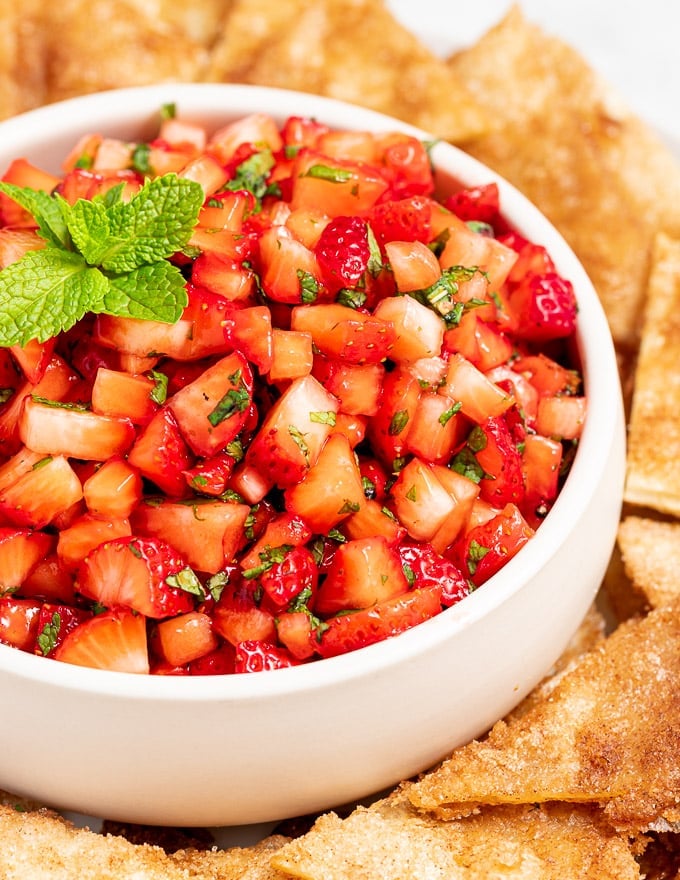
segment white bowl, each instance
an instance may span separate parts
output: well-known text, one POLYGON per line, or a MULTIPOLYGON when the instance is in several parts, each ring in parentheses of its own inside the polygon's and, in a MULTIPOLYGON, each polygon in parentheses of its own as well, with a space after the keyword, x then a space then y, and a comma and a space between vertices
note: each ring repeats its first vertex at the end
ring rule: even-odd
MULTIPOLYGON (((184 826, 253 824, 323 810, 370 795, 433 764, 452 748, 480 734, 518 702, 550 668, 577 627, 597 592, 612 550, 621 506, 625 451, 624 424, 615 355, 603 311, 583 268, 558 234, 535 207, 497 175, 457 149, 440 142, 431 152, 440 179, 475 184, 498 182, 504 213, 519 232, 547 247, 559 271, 573 282, 580 310, 577 342, 588 396, 588 416, 578 452, 563 491, 533 540, 481 589, 438 616, 397 637, 350 654, 298 667, 250 675, 191 677, 136 676, 71 666, 0 646, 0 693, 6 728, 0 759, 0 787, 68 810, 126 821, 184 826)), ((0 125, 0 170, 19 155, 54 171, 80 135, 92 131, 129 139, 153 135, 161 105, 175 101, 180 116, 213 128, 257 110, 283 121, 289 115, 311 116, 338 128, 406 131, 427 139, 427 134, 373 112, 318 97, 258 87, 170 84, 121 90, 79 98, 25 114, 0 125)))

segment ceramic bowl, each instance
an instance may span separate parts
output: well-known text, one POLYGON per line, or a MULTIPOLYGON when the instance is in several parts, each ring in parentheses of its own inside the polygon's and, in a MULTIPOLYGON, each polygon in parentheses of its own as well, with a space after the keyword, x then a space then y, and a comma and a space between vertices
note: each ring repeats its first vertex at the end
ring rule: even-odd
MULTIPOLYGON (((368 796, 432 765, 454 747, 478 735, 509 710, 545 675, 576 629, 597 592, 613 546, 620 510, 624 469, 624 422, 615 356, 605 317, 588 276, 561 237, 535 207, 497 175, 454 147, 439 142, 431 152, 441 187, 498 182, 504 214, 519 232, 548 248, 559 271, 573 282, 579 306, 577 344, 588 400, 589 415, 567 484, 535 537, 494 577, 458 605, 399 636, 353 653, 293 668, 247 675, 192 678, 130 675, 70 666, 0 646, 0 693, 6 728, 0 759, 0 787, 70 811, 134 822, 184 826, 258 823, 323 810, 368 796)), ((0 169, 19 155, 54 171, 80 135, 94 131, 127 139, 152 137, 160 106, 174 101, 181 117, 202 122, 212 129, 257 110, 283 121, 289 115, 311 116, 336 128, 407 131, 425 139, 428 135, 374 112, 319 97, 259 87, 169 84, 114 91, 75 99, 25 114, 0 125, 0 169)))

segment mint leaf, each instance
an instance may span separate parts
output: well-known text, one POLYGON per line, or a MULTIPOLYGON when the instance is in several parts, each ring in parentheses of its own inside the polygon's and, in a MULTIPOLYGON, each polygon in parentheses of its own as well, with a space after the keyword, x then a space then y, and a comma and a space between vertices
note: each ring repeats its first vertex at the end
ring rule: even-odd
POLYGON ((79 199, 72 206, 60 196, 0 182, 0 190, 32 213, 47 244, 44 248, 31 251, 0 271, 0 346, 24 344, 32 339, 44 341, 71 327, 88 312, 174 323, 179 319, 188 300, 183 274, 167 258, 184 249, 191 236, 204 200, 203 190, 198 183, 169 174, 147 182, 128 203, 121 200, 123 183, 90 200, 79 199))
POLYGON ((128 273, 108 277, 109 288, 101 307, 90 310, 140 319, 160 321, 174 323, 179 319, 188 301, 184 279, 178 268, 164 260, 150 265, 142 266, 128 273))
POLYGON ((128 203, 120 202, 109 208, 110 226, 110 246, 100 262, 103 268, 116 273, 128 272, 145 264, 168 258, 185 245, 191 235, 204 199, 203 190, 198 183, 169 174, 148 181, 128 203))
POLYGON ((0 182, 0 190, 32 215, 38 224, 38 232, 47 242, 61 246, 68 247, 69 241, 68 229, 60 205, 60 200, 41 190, 34 190, 27 188, 22 188, 10 183, 0 182))
POLYGON ((88 266, 80 255, 49 246, 39 250, 29 251, 18 261, 8 266, 0 272, 0 339, 3 346, 22 345, 33 339, 44 341, 73 325, 89 311, 100 310, 109 284, 100 270, 88 266))
POLYGON ((65 205, 63 210, 67 225, 74 245, 83 256, 87 263, 94 266, 100 264, 106 254, 115 243, 124 244, 122 240, 112 240, 110 215, 105 204, 101 201, 80 199, 73 205, 65 205))

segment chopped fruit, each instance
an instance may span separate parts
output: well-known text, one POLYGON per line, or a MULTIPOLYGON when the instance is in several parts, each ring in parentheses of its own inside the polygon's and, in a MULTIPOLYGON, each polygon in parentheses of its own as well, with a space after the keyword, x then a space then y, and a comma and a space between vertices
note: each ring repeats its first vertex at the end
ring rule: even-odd
POLYGON ((0 181, 0 283, 9 294, 0 318, 0 642, 39 656, 95 668, 166 676, 227 675, 296 666, 362 648, 410 629, 446 610, 493 576, 529 541, 558 498, 588 414, 575 354, 577 305, 570 282, 559 274, 547 250, 508 226, 496 182, 465 187, 435 176, 426 143, 401 132, 341 131, 299 116, 283 122, 258 112, 211 130, 179 117, 163 119, 151 141, 138 143, 86 132, 54 175, 18 158, 0 181), (62 274, 50 284, 59 252, 73 268, 66 291, 62 274), (53 222, 54 194, 59 196, 59 223, 73 232, 67 248, 53 222), (47 275, 44 286, 28 283, 41 271, 47 275))
POLYGON ((146 626, 144 617, 123 608, 118 608, 100 614, 81 624, 71 631, 54 653, 55 658, 61 661, 81 666, 127 673, 145 674, 149 672, 146 626))
POLYGON ((203 590, 196 576, 183 559, 170 545, 158 539, 132 536, 114 539, 101 544, 91 551, 80 566, 77 577, 77 588, 84 596, 110 608, 122 605, 142 615, 156 619, 187 612, 193 609, 193 596, 203 597, 203 590))
POLYGON ((39 562, 45 558, 53 545, 53 537, 43 532, 5 527, 0 527, 0 595, 16 592, 21 586, 39 562))
POLYGON ((211 619, 209 615, 196 611, 180 615, 159 623, 157 627, 157 633, 161 651, 167 662, 174 666, 182 666, 208 654, 218 647, 218 640, 213 632, 211 619))

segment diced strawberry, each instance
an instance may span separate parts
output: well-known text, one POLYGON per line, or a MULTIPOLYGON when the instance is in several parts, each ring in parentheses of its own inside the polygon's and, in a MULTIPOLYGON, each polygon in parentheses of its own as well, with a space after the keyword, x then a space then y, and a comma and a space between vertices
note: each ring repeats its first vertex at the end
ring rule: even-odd
POLYGON ((35 653, 44 656, 53 657, 57 649, 68 635, 79 625, 92 617, 92 612, 69 605, 46 602, 42 606, 39 613, 35 649, 35 653))
POLYGON ((392 371, 385 374, 383 385, 381 407, 369 423, 367 432, 374 454, 390 472, 395 468, 395 462, 406 454, 408 434, 412 426, 412 419, 416 409, 421 391, 421 387, 415 375, 404 367, 398 367, 392 371))
POLYGON ((138 436, 128 455, 128 462, 144 476, 172 497, 182 497, 188 488, 183 473, 192 467, 194 459, 181 434, 174 415, 168 407, 164 406, 138 436))
POLYGON ((533 342, 544 342, 572 335, 576 327, 577 305, 571 282, 553 272, 540 275, 529 275, 511 292, 510 305, 517 318, 516 335, 521 339, 533 342))
POLYGON ((539 399, 536 423, 536 431, 542 435, 566 440, 573 440, 580 437, 585 423, 587 404, 586 397, 565 395, 552 397, 543 397, 539 399))
POLYGON ((484 223, 491 224, 497 219, 500 207, 498 186, 495 182, 490 184, 462 189, 454 193, 445 200, 444 204, 446 208, 452 212, 463 221, 478 221, 484 223))
POLYGON ((190 675, 218 675, 233 674, 235 670, 235 652, 234 647, 230 644, 221 644, 215 650, 192 661, 186 666, 190 675))
POLYGON ((246 462, 261 472, 265 478, 282 487, 297 482, 316 461, 323 445, 330 433, 333 419, 339 408, 338 400, 326 391, 312 376, 305 376, 292 382, 288 388, 269 411, 249 447, 246 456, 246 462))
POLYGON ((57 517, 71 509, 82 497, 82 487, 80 481, 66 458, 61 455, 45 456, 33 469, 24 474, 17 480, 0 491, 0 514, 5 520, 17 525, 40 529, 55 521, 57 517))
POLYGON ((388 188, 388 184, 378 170, 367 164, 334 159, 308 149, 301 149, 295 160, 292 175, 291 208, 323 206, 326 213, 331 217, 343 215, 366 215, 388 188))
POLYGON ((401 543, 397 548, 406 575, 412 589, 441 589, 441 604, 448 607, 462 599, 470 593, 471 585, 467 578, 455 564, 435 551, 430 543, 401 543))
POLYGON ((390 241, 405 241, 409 242, 418 241, 426 243, 432 239, 431 220, 431 209, 429 200, 422 197, 416 197, 381 202, 372 209, 367 218, 370 226, 378 242, 383 246, 390 241))
POLYGON ((367 269, 371 255, 369 247, 366 222, 359 217, 337 216, 325 226, 314 249, 322 274, 324 283, 330 292, 334 294, 339 290, 346 287, 353 288, 358 286, 367 269))
POLYGON ((530 525, 535 528, 548 512, 557 495, 559 482, 559 475, 563 452, 563 447, 560 441, 537 434, 527 434, 522 452, 522 468, 525 485, 525 498, 521 509, 530 525))
POLYGON ((400 523, 405 526, 410 536, 418 540, 429 541, 452 513, 455 507, 455 501, 439 480, 431 464, 414 457, 402 469, 390 491, 394 511, 400 523))
POLYGON ((124 518, 128 516, 141 500, 143 487, 139 472, 124 459, 116 456, 110 458, 87 479, 83 483, 83 494, 85 502, 90 512, 102 517, 124 518))
POLYGON ((321 450, 317 460, 298 483, 285 489, 285 508, 301 517, 315 533, 324 534, 348 516, 360 509, 365 499, 361 476, 356 458, 345 434, 338 433, 330 436, 321 450))
POLYGON ((312 370, 314 360, 312 335, 308 332, 291 330, 274 327, 272 331, 272 356, 268 376, 268 380, 273 383, 291 380, 308 375, 312 370))
POLYGON ((316 650, 317 631, 314 627, 312 616, 304 611, 294 611, 280 614, 276 620, 277 638, 296 660, 306 660, 313 656, 316 650))
POLYGON ((246 359, 256 365, 262 373, 267 373, 271 367, 273 351, 272 346, 272 318, 270 309, 266 306, 253 306, 233 310, 223 323, 223 329, 225 337, 232 347, 241 352, 246 359))
POLYGON ((274 644, 266 641, 246 640, 236 645, 235 664, 234 673, 248 673, 285 668, 297 665, 298 661, 284 648, 278 647, 274 644))
POLYGON ((445 326, 441 318, 433 311, 409 295, 383 299, 374 310, 374 317, 382 320, 394 327, 395 337, 390 350, 390 358, 398 363, 410 363, 422 358, 438 357, 441 352, 445 326))
POLYGON ((139 425, 147 424, 159 408, 159 403, 153 398, 157 393, 157 382, 148 376, 132 374, 100 366, 96 373, 91 393, 92 410, 96 413, 116 418, 125 418, 139 425))
POLYGON ((300 517, 294 514, 282 513, 271 517, 265 524, 261 533, 255 542, 241 558, 240 563, 242 569, 249 569, 259 565, 262 561, 260 554, 272 548, 277 548, 286 545, 297 547, 306 544, 312 537, 312 531, 306 522, 300 517))
POLYGON ((193 611, 158 623, 157 628, 157 635, 162 653, 168 663, 174 666, 182 666, 209 654, 218 647, 218 640, 213 632, 211 619, 207 614, 197 611, 193 611))
POLYGON ((369 607, 407 592, 409 588, 397 551, 381 536, 350 541, 339 546, 335 554, 332 568, 319 588, 315 602, 315 608, 321 614, 331 614, 341 611, 369 607))
POLYGON ((130 516, 134 533, 163 539, 182 555, 186 562, 196 570, 213 574, 221 570, 227 562, 231 562, 242 541, 244 524, 250 512, 250 506, 221 500, 195 499, 191 504, 164 499, 158 500, 152 499, 150 503, 141 503, 130 516))
POLYGON ((45 558, 53 546, 54 538, 46 533, 27 529, 16 529, 9 527, 0 527, 0 595, 14 591, 21 586, 39 562, 45 558))
POLYGON ((265 609, 260 607, 255 597, 256 583, 242 578, 238 575, 234 577, 235 584, 229 583, 224 590, 213 611, 213 622, 215 630, 232 645, 236 647, 242 642, 250 640, 267 641, 275 639, 275 624, 273 614, 265 609))
POLYGON ((253 373, 248 363, 240 352, 233 352, 206 369, 197 379, 182 388, 169 400, 168 405, 175 417, 181 433, 189 446, 197 455, 209 457, 222 449, 240 433, 250 415, 253 390, 253 373))
POLYGON ((102 543, 116 538, 130 536, 131 530, 128 518, 102 518, 89 513, 78 517, 71 523, 60 530, 57 545, 57 556, 64 567, 69 571, 75 571, 80 564, 91 551, 102 543))
POLYGON ((279 608, 286 606, 303 591, 312 595, 316 591, 318 571, 314 558, 310 550, 303 546, 285 547, 280 546, 266 549, 260 554, 261 559, 260 564, 251 569, 243 570, 243 577, 256 580, 273 604, 279 608))
POLYGON ((62 563, 55 552, 50 554, 38 562, 22 584, 21 591, 22 596, 29 598, 36 598, 59 603, 75 604, 75 590, 73 576, 62 563))
POLYGON ((116 608, 97 615, 76 627, 64 640, 54 654, 55 659, 77 665, 100 669, 139 674, 148 674, 149 670, 146 625, 144 617, 124 608, 116 608))
POLYGON ((481 498, 499 508, 510 502, 520 504, 524 497, 524 487, 522 471, 521 455, 503 418, 491 417, 474 428, 468 438, 468 446, 474 453, 483 473, 480 483, 481 498))
POLYGON ((209 458, 202 459, 192 468, 185 471, 184 475, 188 486, 198 494, 210 496, 221 496, 225 491, 236 462, 234 457, 225 452, 221 452, 209 458))
POLYGON ((242 264, 243 256, 240 251, 245 250, 245 243, 251 242, 251 238, 239 234, 241 240, 236 240, 236 233, 232 233, 234 237, 234 254, 212 251, 203 251, 193 263, 191 278, 194 285, 202 287, 217 295, 224 297, 228 302, 251 302, 255 288, 255 277, 252 271, 242 264))
POLYGON ((416 137, 400 132, 390 132, 373 136, 378 154, 378 160, 384 175, 390 182, 390 192, 393 197, 402 197, 433 194, 434 188, 434 181, 432 165, 425 143, 416 137))
POLYGON ((38 634, 39 616, 42 603, 32 599, 19 598, 12 596, 5 596, 0 599, 0 643, 12 646, 19 649, 32 652, 34 648, 36 638, 38 634))
POLYGON ((447 554, 463 572, 468 574, 472 582, 478 587, 504 566, 530 539, 535 532, 524 519, 516 506, 508 503, 500 513, 492 514, 490 518, 472 528, 456 542, 447 554))
POLYGON ((22 346, 18 345, 11 346, 9 350, 26 378, 30 383, 37 384, 43 378, 53 355, 56 339, 53 338, 44 342, 33 340, 22 346))
POLYGON ((85 559, 78 570, 77 587, 83 595, 108 607, 122 605, 148 617, 162 618, 194 610, 194 596, 202 594, 200 584, 182 556, 168 544, 159 539, 132 536, 120 538, 98 545, 85 559))
POLYGON ((135 435, 133 424, 128 420, 113 418, 88 411, 29 398, 26 402, 19 423, 19 433, 23 443, 32 450, 46 454, 63 455, 80 459, 104 461, 112 456, 125 453, 132 443, 135 435))
POLYGON ((318 641, 318 650, 322 657, 329 657, 355 650, 396 635, 440 613, 442 607, 439 589, 418 589, 379 603, 366 609, 334 617, 326 621, 327 627, 318 641))

